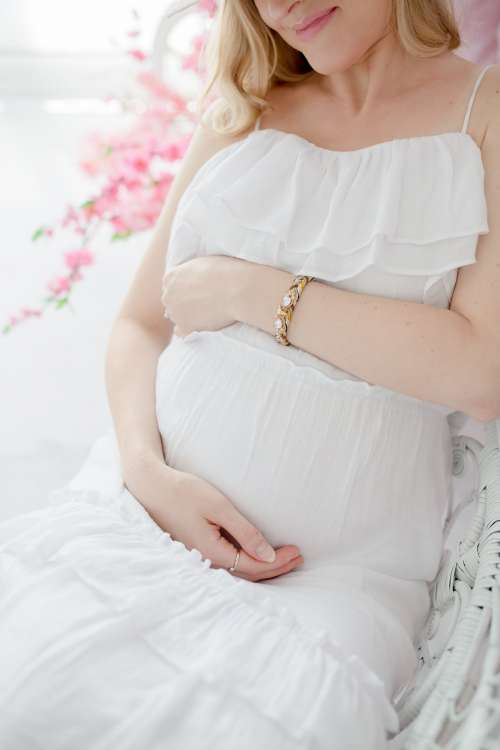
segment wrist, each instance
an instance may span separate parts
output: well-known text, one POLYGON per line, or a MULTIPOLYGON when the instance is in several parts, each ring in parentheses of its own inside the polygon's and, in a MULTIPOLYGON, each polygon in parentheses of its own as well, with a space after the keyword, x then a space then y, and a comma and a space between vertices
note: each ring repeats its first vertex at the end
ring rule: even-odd
POLYGON ((124 464, 122 468, 123 481, 132 494, 148 509, 176 497, 178 487, 183 473, 167 464, 155 454, 150 452, 135 456, 124 464))
POLYGON ((171 472, 176 471, 166 464, 163 454, 159 455, 156 451, 151 448, 140 448, 122 455, 122 467, 124 478, 134 481, 145 476, 150 476, 154 473, 160 470, 171 472))
POLYGON ((130 473, 138 471, 148 470, 152 467, 164 462, 163 448, 160 440, 160 445, 153 446, 142 443, 138 444, 134 441, 120 444, 120 452, 122 467, 130 473))
POLYGON ((234 282, 231 288, 231 314, 237 321, 251 325, 269 333, 274 336, 274 321, 277 308, 283 296, 287 291, 293 277, 292 273, 282 269, 251 262, 245 262, 234 271, 234 282))

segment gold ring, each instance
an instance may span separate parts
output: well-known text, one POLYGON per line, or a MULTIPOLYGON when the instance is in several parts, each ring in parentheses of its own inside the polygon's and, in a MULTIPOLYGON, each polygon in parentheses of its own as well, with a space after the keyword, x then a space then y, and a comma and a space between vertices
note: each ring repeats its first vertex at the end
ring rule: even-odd
POLYGON ((229 573, 230 572, 233 572, 236 568, 239 560, 240 554, 240 550, 238 550, 236 554, 235 560, 232 567, 228 568, 229 573))

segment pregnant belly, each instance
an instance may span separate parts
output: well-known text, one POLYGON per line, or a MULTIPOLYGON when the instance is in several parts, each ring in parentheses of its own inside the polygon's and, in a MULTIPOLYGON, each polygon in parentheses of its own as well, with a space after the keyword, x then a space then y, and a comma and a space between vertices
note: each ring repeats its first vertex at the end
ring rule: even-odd
POLYGON ((451 490, 452 445, 446 414, 431 404, 355 379, 327 374, 328 363, 291 347, 280 347, 267 333, 239 324, 218 331, 195 332, 184 338, 174 337, 159 359, 156 382, 157 418, 168 464, 206 479, 220 490, 274 545, 297 544, 305 558, 363 565, 397 577, 432 580, 437 570, 442 548, 442 525, 451 490))

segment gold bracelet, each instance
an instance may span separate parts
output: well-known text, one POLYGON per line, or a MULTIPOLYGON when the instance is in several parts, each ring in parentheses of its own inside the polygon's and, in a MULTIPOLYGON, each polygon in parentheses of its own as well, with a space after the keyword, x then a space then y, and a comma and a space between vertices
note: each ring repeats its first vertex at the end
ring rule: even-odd
POLYGON ((287 337, 288 327, 296 305, 307 283, 315 278, 311 276, 295 276, 291 284, 287 293, 283 297, 281 303, 277 309, 274 323, 275 337, 278 343, 285 345, 290 344, 287 337))

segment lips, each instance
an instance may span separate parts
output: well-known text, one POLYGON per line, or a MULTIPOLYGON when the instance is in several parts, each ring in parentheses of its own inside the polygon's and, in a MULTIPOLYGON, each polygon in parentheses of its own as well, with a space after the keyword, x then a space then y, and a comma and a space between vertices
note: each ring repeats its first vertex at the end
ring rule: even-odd
POLYGON ((324 10, 306 17, 304 20, 292 27, 296 31, 302 31, 312 24, 312 23, 321 18, 329 13, 338 6, 331 6, 324 10))

